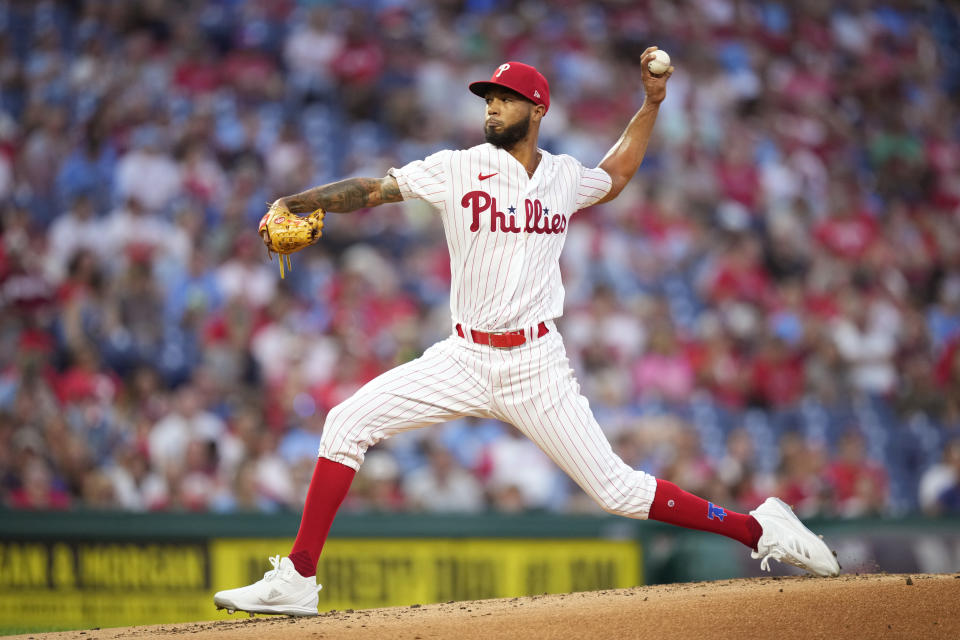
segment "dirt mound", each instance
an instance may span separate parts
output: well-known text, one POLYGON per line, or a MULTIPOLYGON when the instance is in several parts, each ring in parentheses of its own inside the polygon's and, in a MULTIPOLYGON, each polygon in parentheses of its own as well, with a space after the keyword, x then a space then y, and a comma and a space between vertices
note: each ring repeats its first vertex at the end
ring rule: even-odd
POLYGON ((316 618, 256 617, 224 621, 23 635, 15 638, 90 640, 165 638, 187 636, 193 640, 221 640, 244 638, 264 640, 325 639, 486 640, 490 638, 557 639, 655 638, 661 640, 696 638, 730 639, 789 638, 840 640, 858 638, 960 638, 960 575, 897 575, 881 574, 821 579, 802 577, 744 579, 714 582, 660 585, 617 590, 356 611, 331 611, 316 618))

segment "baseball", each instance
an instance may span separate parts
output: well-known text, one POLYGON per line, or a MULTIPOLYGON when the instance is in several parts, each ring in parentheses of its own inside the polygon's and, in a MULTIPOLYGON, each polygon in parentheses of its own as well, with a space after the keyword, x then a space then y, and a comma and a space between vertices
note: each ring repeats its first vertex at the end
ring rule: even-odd
POLYGON ((653 52, 653 59, 648 62, 648 68, 652 74, 659 75, 663 74, 669 69, 671 61, 669 55, 664 51, 659 49, 653 52))

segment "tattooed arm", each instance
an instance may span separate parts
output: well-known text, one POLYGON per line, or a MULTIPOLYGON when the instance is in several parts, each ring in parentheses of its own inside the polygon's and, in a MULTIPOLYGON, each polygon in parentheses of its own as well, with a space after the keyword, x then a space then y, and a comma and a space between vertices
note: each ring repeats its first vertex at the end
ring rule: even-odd
POLYGON ((396 179, 392 176, 387 176, 381 179, 369 178, 352 178, 316 187, 297 194, 280 198, 280 202, 286 205, 291 213, 302 214, 321 208, 328 212, 345 213, 386 203, 400 202, 402 198, 396 179))

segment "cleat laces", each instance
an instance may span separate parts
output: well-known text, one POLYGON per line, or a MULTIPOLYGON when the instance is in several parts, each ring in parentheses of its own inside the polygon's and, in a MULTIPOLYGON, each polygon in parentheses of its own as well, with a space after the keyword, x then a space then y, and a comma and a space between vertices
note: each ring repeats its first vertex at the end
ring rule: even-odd
POLYGON ((787 544, 774 544, 768 547, 766 554, 762 556, 760 566, 761 570, 770 572, 769 562, 771 558, 780 562, 789 564, 806 570, 806 566, 803 560, 803 556, 810 560, 810 553, 799 541, 794 539, 787 544))
POLYGON ((263 581, 269 581, 279 576, 280 568, 281 556, 279 555, 268 558, 273 568, 264 573, 263 581))
MULTIPOLYGON (((280 555, 275 555, 277 556, 267 557, 273 568, 265 572, 262 581, 267 582, 280 578, 281 564, 282 559, 280 555)), ((316 588, 316 592, 318 592, 322 589, 322 585, 317 584, 316 588)), ((273 591, 271 591, 269 598, 275 598, 276 596, 273 591)))

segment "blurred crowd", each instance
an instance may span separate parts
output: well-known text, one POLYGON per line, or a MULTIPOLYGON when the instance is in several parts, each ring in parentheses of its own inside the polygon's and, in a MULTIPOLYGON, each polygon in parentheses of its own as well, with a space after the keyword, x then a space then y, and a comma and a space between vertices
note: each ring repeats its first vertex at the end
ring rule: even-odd
MULTIPOLYGON (((596 165, 644 99, 637 61, 646 45, 668 50, 676 67, 642 170, 618 199, 574 216, 562 260, 567 296, 560 328, 584 392, 616 450, 628 463, 730 507, 752 508, 767 495, 778 494, 806 516, 960 513, 960 12, 953 3, 926 1, 624 0, 509 3, 497 0, 368 0, 357 2, 270 0, 0 0, 0 499, 17 509, 116 508, 131 510, 269 511, 301 509, 326 412, 370 379, 450 334, 448 255, 438 219, 420 202, 328 218, 323 241, 293 258, 293 271, 282 281, 254 232, 269 200, 356 174, 373 177, 442 148, 464 148, 482 142, 483 103, 465 89, 507 59, 533 63, 550 79, 553 105, 540 130, 542 147, 596 165)), ((598 510, 536 447, 502 422, 466 419, 400 436, 371 449, 344 508, 361 511, 598 510)))

